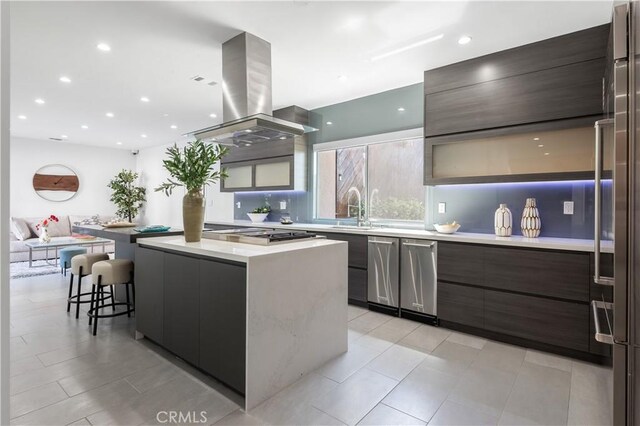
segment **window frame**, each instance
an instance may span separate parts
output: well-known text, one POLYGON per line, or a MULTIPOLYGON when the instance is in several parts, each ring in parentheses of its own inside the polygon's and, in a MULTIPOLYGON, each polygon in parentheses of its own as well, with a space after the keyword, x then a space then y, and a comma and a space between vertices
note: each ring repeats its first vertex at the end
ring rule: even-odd
MULTIPOLYGON (((409 227, 419 224, 423 226, 425 219, 419 220, 379 219, 371 219, 369 216, 370 209, 369 190, 369 146, 374 145, 420 139, 424 145, 423 127, 406 130, 347 139, 314 144, 313 147, 312 165, 313 169, 312 188, 312 220, 316 223, 324 223, 333 224, 337 222, 355 222, 355 218, 322 218, 318 217, 318 179, 319 175, 318 160, 318 153, 327 151, 357 147, 365 147, 365 155, 366 163, 364 180, 365 190, 364 198, 367 219, 376 223, 383 224, 396 224, 405 227, 409 227)), ((420 184, 424 187, 423 176, 420 180, 420 184)), ((423 174, 424 172, 424 155, 422 156, 423 164, 423 174)), ((425 216, 427 206, 425 201, 425 216)))

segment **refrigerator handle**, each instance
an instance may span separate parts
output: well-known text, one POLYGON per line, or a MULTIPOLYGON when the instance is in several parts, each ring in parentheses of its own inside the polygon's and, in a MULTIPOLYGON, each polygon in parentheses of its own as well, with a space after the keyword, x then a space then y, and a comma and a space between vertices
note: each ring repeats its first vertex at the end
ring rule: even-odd
POLYGON ((614 277, 604 277, 600 275, 601 241, 601 219, 602 211, 601 207, 602 203, 602 190, 601 186, 603 162, 602 132, 604 128, 613 125, 614 119, 605 119, 596 121, 594 126, 595 130, 595 179, 594 198, 595 210, 594 221, 595 225, 594 234, 594 283, 609 286, 614 286, 614 277))

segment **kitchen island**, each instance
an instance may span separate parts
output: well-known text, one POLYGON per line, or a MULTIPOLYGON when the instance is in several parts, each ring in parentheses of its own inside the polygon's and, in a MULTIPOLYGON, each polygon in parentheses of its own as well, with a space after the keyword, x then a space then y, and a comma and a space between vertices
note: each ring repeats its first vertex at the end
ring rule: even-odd
POLYGON ((138 337, 146 337, 235 390, 245 398, 245 410, 251 409, 306 374, 347 350, 347 243, 318 238, 266 246, 203 239, 197 243, 187 243, 180 237, 143 238, 137 241, 135 274, 136 292, 136 328, 138 337))

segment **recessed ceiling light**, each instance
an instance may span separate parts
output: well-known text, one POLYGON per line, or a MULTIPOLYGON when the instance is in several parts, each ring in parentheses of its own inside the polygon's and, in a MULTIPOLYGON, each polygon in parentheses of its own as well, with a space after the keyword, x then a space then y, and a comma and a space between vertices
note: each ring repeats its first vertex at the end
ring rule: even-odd
POLYGON ((147 136, 148 135, 144 134, 139 135, 143 138, 147 138, 147 136))
POLYGON ((405 110, 405 108, 403 107, 399 107, 398 106, 397 111, 402 112, 406 111, 405 110))
POLYGON ((545 146, 542 144, 540 144, 539 143, 538 148, 541 148, 545 146))
POLYGON ((36 100, 35 98, 35 103, 40 104, 40 105, 45 104, 45 101, 42 99, 41 98, 37 98, 36 100))
POLYGON ((114 114, 111 112, 107 112, 105 115, 107 116, 105 117, 112 118, 114 117, 114 114))
POLYGON ((545 152, 544 155, 547 156, 551 154, 549 152, 545 152))
POLYGON ((122 145, 122 142, 118 141, 115 143, 118 145, 122 145))
POLYGON ((534 137, 533 139, 534 141, 538 141, 541 139, 538 137, 534 137))
POLYGON ((173 129, 177 129, 177 125, 171 125, 170 128, 173 129))
POLYGON ((22 120, 26 120, 27 118, 27 116, 23 115, 19 115, 18 118, 22 120))
POLYGON ((339 77, 338 75, 338 80, 343 82, 347 80, 349 78, 345 75, 340 75, 339 77))
POLYGON ((144 96, 140 98, 141 103, 142 102, 146 102, 145 103, 150 101, 148 97, 147 97, 144 96))
POLYGON ((67 139, 68 137, 69 136, 62 134, 64 135, 60 135, 60 138, 63 139, 67 139))
POLYGON ((465 45, 469 43, 472 39, 470 36, 466 35, 462 36, 458 39, 458 44, 463 45, 465 45))
POLYGON ((333 122, 329 121, 328 122, 327 120, 326 125, 333 125, 333 122))
POLYGON ((217 114, 213 113, 212 113, 208 116, 212 118, 217 118, 217 114))
POLYGON ((70 77, 62 76, 59 78, 59 82, 60 81, 64 83, 70 83, 71 81, 70 77))
POLYGON ((282 136, 278 139, 283 140, 287 139, 286 136, 282 136))
POLYGON ((250 129, 246 129, 245 131, 246 133, 250 133, 253 131, 250 129))
POLYGON ((434 36, 402 47, 373 57, 372 56, 371 61, 375 61, 415 48, 441 39, 444 37, 444 34, 440 34, 435 36, 434 36))
POLYGON ((87 129, 89 128, 88 125, 81 125, 81 128, 86 130, 87 129))
POLYGON ((111 50, 111 48, 108 44, 104 43, 100 43, 96 46, 99 50, 107 52, 111 50))

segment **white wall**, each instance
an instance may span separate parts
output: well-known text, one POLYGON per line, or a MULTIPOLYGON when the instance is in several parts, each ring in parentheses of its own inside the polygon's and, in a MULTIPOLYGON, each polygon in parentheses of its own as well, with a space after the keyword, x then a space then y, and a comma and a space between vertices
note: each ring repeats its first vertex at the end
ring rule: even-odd
MULTIPOLYGON (((166 150, 170 145, 141 149, 136 158, 137 164, 137 169, 141 179, 141 185, 147 187, 147 203, 143 211, 142 224, 160 224, 174 226, 182 228, 182 198, 186 192, 181 188, 174 190, 171 196, 167 197, 163 192, 157 192, 153 190, 169 177, 162 163, 166 156, 166 150)), ((207 204, 205 216, 205 220, 233 220, 233 193, 220 193, 218 183, 207 188, 205 193, 207 200, 207 204)))
POLYGON ((104 148, 51 141, 45 141, 12 137, 10 157, 11 161, 10 202, 11 215, 19 217, 28 216, 44 216, 49 214, 64 215, 80 215, 113 214, 117 208, 109 201, 111 191, 106 185, 122 168, 136 170, 136 160, 129 150, 104 148), (45 200, 36 194, 32 186, 33 175, 39 168, 48 164, 62 164, 74 170, 78 176, 80 183, 79 191, 72 199, 62 202, 53 202, 45 200))

